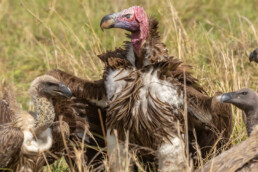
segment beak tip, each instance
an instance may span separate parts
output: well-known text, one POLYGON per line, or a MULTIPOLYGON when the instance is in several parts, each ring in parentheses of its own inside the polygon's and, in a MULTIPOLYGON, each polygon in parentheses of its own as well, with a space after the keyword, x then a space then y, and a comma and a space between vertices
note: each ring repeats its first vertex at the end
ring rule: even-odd
POLYGON ((222 103, 228 103, 232 98, 232 93, 234 92, 229 92, 231 93, 225 93, 218 96, 217 95, 217 100, 221 102, 222 103))
POLYGON ((101 19, 100 26, 102 31, 104 31, 104 29, 108 29, 113 27, 115 21, 114 16, 111 15, 113 14, 110 14, 105 16, 101 19))
POLYGON ((73 94, 70 88, 62 84, 60 84, 60 89, 62 93, 63 91, 63 96, 65 96, 66 98, 70 98, 74 95, 73 94))

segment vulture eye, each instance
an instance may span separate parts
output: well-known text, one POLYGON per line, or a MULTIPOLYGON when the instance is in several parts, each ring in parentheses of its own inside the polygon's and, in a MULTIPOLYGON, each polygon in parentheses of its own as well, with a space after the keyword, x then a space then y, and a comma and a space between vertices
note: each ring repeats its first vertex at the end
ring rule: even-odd
POLYGON ((245 92, 242 92, 242 95, 247 95, 249 93, 245 92))
POLYGON ((125 17, 123 18, 129 19, 133 16, 131 14, 127 14, 123 16, 125 17))
POLYGON ((46 82, 46 85, 50 87, 50 86, 54 86, 58 84, 51 82, 46 82))

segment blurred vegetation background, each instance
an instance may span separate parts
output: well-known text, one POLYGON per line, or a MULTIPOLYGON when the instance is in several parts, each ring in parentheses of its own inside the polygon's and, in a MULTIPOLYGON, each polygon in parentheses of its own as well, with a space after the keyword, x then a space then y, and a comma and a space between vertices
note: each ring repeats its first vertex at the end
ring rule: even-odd
MULTIPOLYGON (((35 77, 43 74, 50 69, 57 68, 70 72, 82 78, 95 80, 102 77, 103 65, 96 55, 122 45, 126 38, 123 30, 113 29, 102 32, 99 26, 100 20, 104 15, 124 9, 134 5, 140 5, 145 9, 148 15, 152 15, 158 18, 160 22, 160 33, 163 41, 167 46, 170 54, 193 66, 193 75, 199 79, 202 85, 211 96, 217 91, 225 92, 247 87, 258 90, 258 64, 249 63, 248 56, 253 49, 258 47, 258 0, 225 0, 221 1, 211 0, 166 0, 162 1, 150 0, 143 1, 137 0, 105 0, 101 1, 85 0, 62 1, 54 0, 0 0, 0 81, 2 86, 6 83, 13 85, 19 102, 24 109, 28 109, 30 97, 28 90, 31 82, 35 77)), ((245 138, 245 132, 240 111, 234 108, 234 143, 245 138)))

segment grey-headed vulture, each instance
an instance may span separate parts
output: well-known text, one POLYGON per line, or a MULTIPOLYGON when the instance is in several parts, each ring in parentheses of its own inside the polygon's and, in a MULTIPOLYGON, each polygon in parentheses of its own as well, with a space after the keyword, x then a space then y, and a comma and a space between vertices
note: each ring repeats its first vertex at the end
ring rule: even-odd
POLYGON ((249 138, 233 147, 227 151, 224 152, 218 156, 207 162, 204 166, 197 170, 199 172, 203 171, 224 172, 236 172, 234 171, 243 172, 254 172, 258 171, 258 97, 257 93, 253 90, 248 88, 244 88, 237 91, 226 93, 218 97, 219 100, 224 103, 230 103, 243 110, 246 116, 246 127, 249 138))
POLYGON ((35 107, 35 113, 23 111, 18 108, 14 94, 9 89, 5 94, 4 98, 0 100, 0 117, 1 121, 0 128, 0 168, 8 168, 17 171, 31 171, 35 172, 42 171, 43 167, 46 163, 43 154, 47 157, 51 155, 44 151, 50 151, 54 150, 60 152, 64 150, 63 140, 66 140, 69 136, 69 126, 64 122, 54 122, 55 115, 54 108, 52 101, 53 98, 59 98, 63 97, 68 98, 72 96, 70 89, 51 76, 44 75, 35 79, 31 84, 30 91, 31 99, 35 107))

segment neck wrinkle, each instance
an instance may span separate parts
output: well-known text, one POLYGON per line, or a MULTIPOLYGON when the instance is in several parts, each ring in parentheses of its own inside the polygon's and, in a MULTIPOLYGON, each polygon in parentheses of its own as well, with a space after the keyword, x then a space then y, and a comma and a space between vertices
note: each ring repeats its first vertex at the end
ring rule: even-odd
POLYGON ((134 32, 133 31, 131 40, 133 47, 134 51, 139 58, 140 54, 140 50, 142 42, 141 33, 141 31, 136 31, 138 32, 134 32))
POLYGON ((149 28, 149 23, 148 19, 141 21, 140 24, 140 29, 138 31, 132 32, 132 35, 131 40, 134 50, 135 54, 139 57, 143 56, 141 54, 141 49, 143 41, 145 41, 147 39, 149 28))
POLYGON ((53 122, 55 117, 55 113, 53 103, 52 105, 52 100, 50 100, 45 97, 41 97, 38 95, 34 95, 33 97, 32 95, 32 99, 35 109, 36 107, 36 111, 35 128, 35 133, 40 133, 44 131, 46 129, 51 126, 53 122))
POLYGON ((137 32, 132 33, 132 37, 131 42, 132 40, 133 51, 135 55, 135 67, 138 69, 142 67, 143 65, 143 60, 144 60, 142 55, 141 52, 142 41, 143 41, 141 37, 141 32, 139 31, 137 32))
POLYGON ((251 111, 246 112, 246 119, 247 119, 246 123, 246 127, 248 136, 250 136, 253 131, 256 127, 257 125, 258 127, 258 112, 257 108, 251 111))

